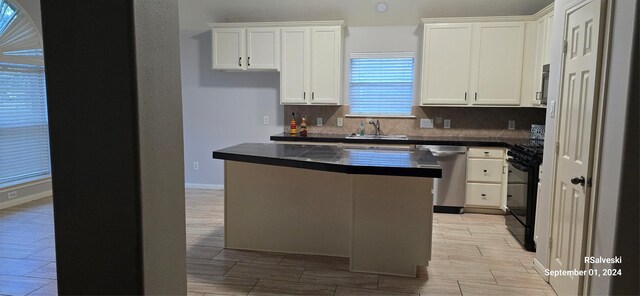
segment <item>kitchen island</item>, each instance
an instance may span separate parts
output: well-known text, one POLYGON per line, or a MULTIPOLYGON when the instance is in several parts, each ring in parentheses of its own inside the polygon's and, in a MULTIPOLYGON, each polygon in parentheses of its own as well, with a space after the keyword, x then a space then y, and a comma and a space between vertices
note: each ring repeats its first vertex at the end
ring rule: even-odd
POLYGON ((213 158, 225 160, 225 248, 236 249, 350 257, 350 271, 366 272, 416 277, 416 266, 427 266, 431 256, 433 200, 432 196, 433 178, 440 178, 443 170, 428 149, 383 149, 347 148, 328 146, 263 143, 246 143, 213 152, 213 158))

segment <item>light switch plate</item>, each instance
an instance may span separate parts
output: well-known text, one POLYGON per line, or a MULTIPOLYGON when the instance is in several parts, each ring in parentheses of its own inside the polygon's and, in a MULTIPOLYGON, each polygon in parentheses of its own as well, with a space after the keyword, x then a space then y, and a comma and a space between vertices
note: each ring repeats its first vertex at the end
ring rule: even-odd
POLYGON ((449 129, 451 126, 451 120, 449 119, 444 119, 444 127, 445 129, 449 129))
POLYGON ((323 126, 323 118, 319 117, 317 119, 317 124, 315 124, 319 127, 323 126))
POLYGON ((508 130, 515 130, 515 122, 516 124, 515 120, 509 120, 508 123, 508 130))
POLYGON ((551 101, 548 105, 550 118, 554 118, 555 116, 555 101, 551 101))
POLYGON ((420 120, 420 128, 433 128, 433 121, 432 119, 424 118, 420 120))
POLYGON ((268 125, 269 123, 269 118, 268 116, 264 116, 263 119, 263 123, 264 125, 268 125))
POLYGON ((337 118, 337 125, 338 127, 342 127, 344 123, 343 120, 343 118, 337 118))

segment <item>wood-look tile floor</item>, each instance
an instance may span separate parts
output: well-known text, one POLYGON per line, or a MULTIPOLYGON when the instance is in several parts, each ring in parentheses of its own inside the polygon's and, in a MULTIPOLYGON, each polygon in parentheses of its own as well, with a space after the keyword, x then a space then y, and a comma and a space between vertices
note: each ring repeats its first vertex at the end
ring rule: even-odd
MULTIPOLYGON (((200 190, 188 189, 186 196, 188 293, 195 296, 214 295, 555 295, 552 289, 535 271, 532 264, 534 254, 523 250, 506 230, 503 216, 466 213, 462 215, 434 214, 433 254, 430 266, 418 269, 419 278, 412 278, 349 272, 347 258, 242 251, 223 249, 224 237, 223 190, 200 190)), ((7 209, 0 210, 0 295, 57 295, 56 282, 52 208, 51 197, 7 209)))

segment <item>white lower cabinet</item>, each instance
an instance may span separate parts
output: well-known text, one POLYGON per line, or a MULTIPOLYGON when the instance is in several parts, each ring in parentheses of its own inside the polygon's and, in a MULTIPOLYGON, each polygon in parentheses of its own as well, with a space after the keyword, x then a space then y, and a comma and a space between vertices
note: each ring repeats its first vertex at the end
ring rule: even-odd
POLYGON ((506 171, 505 148, 483 147, 470 147, 467 156, 467 179, 465 208, 494 209, 504 209, 506 205, 506 171))
POLYGON ((468 183, 467 187, 466 206, 470 206, 489 207, 494 208, 500 206, 502 190, 501 184, 470 183, 468 183))

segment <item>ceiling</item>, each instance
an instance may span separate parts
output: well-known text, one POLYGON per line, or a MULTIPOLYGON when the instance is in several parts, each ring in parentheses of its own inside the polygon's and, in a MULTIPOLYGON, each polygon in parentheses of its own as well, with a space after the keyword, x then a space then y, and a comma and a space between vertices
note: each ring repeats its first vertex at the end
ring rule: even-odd
POLYGON ((422 17, 458 17, 481 16, 531 15, 549 4, 554 0, 180 0, 180 20, 181 28, 196 29, 207 28, 205 22, 242 22, 265 21, 300 21, 323 20, 344 20, 348 26, 396 26, 417 25, 422 17), (378 2, 385 2, 389 5, 386 13, 377 13, 375 7, 378 2))

